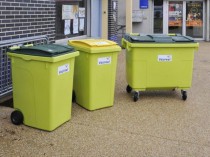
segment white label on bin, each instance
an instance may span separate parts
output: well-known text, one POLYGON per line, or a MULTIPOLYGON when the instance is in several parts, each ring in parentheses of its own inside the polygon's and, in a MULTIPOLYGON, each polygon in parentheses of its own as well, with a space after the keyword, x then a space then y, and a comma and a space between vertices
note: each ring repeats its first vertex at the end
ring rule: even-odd
POLYGON ((109 45, 109 43, 105 41, 102 41, 98 42, 94 42, 95 45, 109 45))
POLYGON ((66 65, 59 66, 58 69, 58 75, 60 75, 66 73, 70 71, 70 65, 68 64, 64 64, 66 65))
POLYGON ((98 65, 111 64, 111 57, 104 57, 102 58, 98 58, 98 65))
POLYGON ((172 55, 158 55, 158 61, 161 62, 171 62, 172 60, 172 55))

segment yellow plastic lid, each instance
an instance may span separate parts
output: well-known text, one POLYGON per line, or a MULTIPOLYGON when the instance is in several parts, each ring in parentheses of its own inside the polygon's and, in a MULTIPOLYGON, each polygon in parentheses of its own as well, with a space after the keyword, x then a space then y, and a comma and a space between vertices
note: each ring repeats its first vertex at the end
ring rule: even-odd
POLYGON ((103 39, 85 39, 83 40, 70 40, 68 41, 70 45, 71 44, 75 44, 79 45, 83 46, 81 45, 92 47, 100 47, 111 46, 116 45, 118 44, 114 42, 109 40, 103 39))

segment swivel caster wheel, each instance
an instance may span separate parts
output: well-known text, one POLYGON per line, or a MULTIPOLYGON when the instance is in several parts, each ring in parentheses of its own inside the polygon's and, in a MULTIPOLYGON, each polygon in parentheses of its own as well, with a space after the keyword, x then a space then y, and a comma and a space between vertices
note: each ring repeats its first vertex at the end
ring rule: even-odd
POLYGON ((22 124, 23 122, 23 114, 19 111, 15 110, 17 111, 13 111, 11 114, 11 120, 13 124, 18 125, 22 124))
POLYGON ((127 93, 131 93, 132 89, 128 84, 126 88, 127 93))
POLYGON ((184 101, 187 99, 187 91, 181 90, 182 98, 184 101))
POLYGON ((134 92, 134 94, 133 99, 135 103, 139 98, 139 92, 134 92))

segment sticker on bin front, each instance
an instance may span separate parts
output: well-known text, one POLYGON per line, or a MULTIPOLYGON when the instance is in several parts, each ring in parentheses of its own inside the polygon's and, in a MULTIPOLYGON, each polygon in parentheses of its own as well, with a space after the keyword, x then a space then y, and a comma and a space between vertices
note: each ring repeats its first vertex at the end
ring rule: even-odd
POLYGON ((111 64, 111 57, 104 57, 102 58, 98 58, 98 65, 111 64))
POLYGON ((66 65, 59 66, 58 69, 58 75, 60 75, 66 73, 70 71, 70 65, 68 64, 64 64, 66 65))
POLYGON ((171 62, 172 60, 172 55, 158 55, 158 61, 161 62, 171 62))

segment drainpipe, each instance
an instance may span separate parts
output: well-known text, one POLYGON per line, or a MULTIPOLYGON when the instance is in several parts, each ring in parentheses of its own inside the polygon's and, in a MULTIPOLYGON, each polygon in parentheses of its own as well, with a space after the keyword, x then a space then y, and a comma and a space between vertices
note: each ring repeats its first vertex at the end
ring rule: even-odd
POLYGON ((126 33, 132 33, 132 1, 134 0, 126 0, 126 33))
POLYGON ((102 38, 104 39, 108 39, 108 0, 101 0, 102 2, 102 38))

